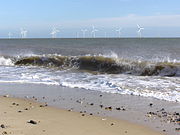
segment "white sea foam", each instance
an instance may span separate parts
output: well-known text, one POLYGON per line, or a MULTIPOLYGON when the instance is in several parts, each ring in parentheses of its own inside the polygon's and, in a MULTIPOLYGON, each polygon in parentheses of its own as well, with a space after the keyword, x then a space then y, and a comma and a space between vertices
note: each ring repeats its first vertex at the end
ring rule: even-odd
POLYGON ((13 63, 11 59, 10 58, 6 58, 2 56, 0 56, 0 65, 9 65, 9 66, 13 65, 13 63))
POLYGON ((137 76, 121 74, 111 75, 104 74, 94 75, 86 72, 82 72, 78 71, 78 72, 70 70, 63 70, 63 71, 51 69, 47 69, 35 67, 24 67, 4 66, 0 66, 0 72, 1 76, 0 78, 0 82, 7 83, 11 82, 12 83, 29 83, 38 84, 55 85, 59 85, 64 87, 77 88, 81 88, 87 90, 92 90, 111 93, 127 94, 140 96, 147 97, 151 97, 163 100, 180 102, 180 77, 172 77, 150 76, 137 76))

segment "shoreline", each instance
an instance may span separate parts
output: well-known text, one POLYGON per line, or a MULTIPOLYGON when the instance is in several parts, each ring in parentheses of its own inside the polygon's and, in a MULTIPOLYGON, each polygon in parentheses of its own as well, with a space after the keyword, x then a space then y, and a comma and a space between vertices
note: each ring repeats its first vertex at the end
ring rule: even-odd
POLYGON ((90 135, 96 135, 100 134, 107 135, 111 134, 112 135, 120 134, 129 135, 161 135, 161 133, 156 132, 145 127, 134 124, 132 124, 122 120, 118 120, 106 117, 105 119, 104 117, 92 116, 87 114, 69 111, 47 106, 41 104, 30 100, 8 97, 0 97, 1 105, 0 103, 1 112, 0 110, 1 116, 1 127, 0 134, 24 134, 28 135, 37 134, 41 135, 42 134, 51 134, 55 135, 62 134, 70 134, 79 135, 83 134, 90 135))
POLYGON ((83 114, 88 115, 92 114, 91 116, 107 118, 111 118, 116 120, 125 121, 132 124, 137 125, 143 125, 143 127, 148 127, 150 130, 159 132, 163 134, 170 135, 178 135, 179 131, 174 129, 178 128, 178 123, 173 122, 169 122, 168 117, 171 116, 174 120, 174 112, 178 111, 180 107, 180 104, 171 102, 163 101, 151 98, 145 98, 136 96, 105 93, 94 91, 88 91, 81 89, 72 89, 64 87, 43 85, 23 84, 1 83, 0 91, 0 95, 9 95, 14 98, 19 98, 25 100, 31 100, 35 102, 43 103, 47 103, 49 107, 54 107, 60 109, 66 110, 70 110, 79 114, 83 114), (164 110, 160 112, 156 116, 157 111, 162 110, 160 109, 164 108, 164 110), (163 115, 167 112, 167 117, 163 115), (158 116, 161 115, 161 117, 158 116))

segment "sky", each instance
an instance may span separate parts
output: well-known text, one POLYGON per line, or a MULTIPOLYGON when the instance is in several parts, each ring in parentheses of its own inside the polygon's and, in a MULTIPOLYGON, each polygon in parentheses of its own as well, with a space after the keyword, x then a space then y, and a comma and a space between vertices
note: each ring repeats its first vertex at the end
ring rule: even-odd
POLYGON ((50 33, 53 27, 57 27, 60 31, 57 35, 57 37, 67 38, 70 37, 82 37, 81 29, 87 29, 86 36, 90 38, 93 24, 97 30, 96 35, 98 37, 104 37, 105 35, 108 37, 118 37, 117 29, 122 27, 121 36, 124 37, 137 37, 137 24, 145 28, 142 32, 142 37, 180 37, 180 0, 0 0, 0 37, 5 39, 10 31, 12 33, 12 37, 17 38, 20 36, 20 28, 28 29, 27 37, 34 38, 46 38, 51 36, 50 33))

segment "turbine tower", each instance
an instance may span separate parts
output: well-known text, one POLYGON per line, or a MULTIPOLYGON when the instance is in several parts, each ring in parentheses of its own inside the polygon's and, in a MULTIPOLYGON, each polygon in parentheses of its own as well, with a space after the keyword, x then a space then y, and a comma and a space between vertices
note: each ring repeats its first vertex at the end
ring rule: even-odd
POLYGON ((8 35, 9 40, 12 36, 12 33, 10 31, 8 34, 8 35))
POLYGON ((137 32, 139 37, 141 38, 142 36, 142 32, 140 31, 144 30, 144 28, 137 24, 138 30, 137 32))
POLYGON ((57 28, 53 27, 51 33, 50 33, 52 36, 52 38, 56 38, 57 37, 57 33, 60 32, 57 28))
POLYGON ((96 32, 99 30, 95 29, 94 25, 93 24, 91 33, 93 38, 96 38, 96 32))
POLYGON ((122 28, 118 28, 116 31, 118 32, 118 36, 120 39, 121 35, 121 32, 122 28))
POLYGON ((85 38, 87 30, 88 29, 81 29, 83 36, 83 38, 85 38))
POLYGON ((27 37, 27 33, 28 31, 22 28, 21 27, 20 32, 21 38, 26 38, 27 37))

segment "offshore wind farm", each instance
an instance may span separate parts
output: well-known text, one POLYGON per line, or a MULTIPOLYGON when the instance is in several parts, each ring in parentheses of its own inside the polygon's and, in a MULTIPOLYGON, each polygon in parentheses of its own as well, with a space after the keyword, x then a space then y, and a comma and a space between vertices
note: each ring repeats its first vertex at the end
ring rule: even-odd
MULTIPOLYGON (((73 38, 77 37, 75 38, 110 38, 110 37, 107 36, 108 33, 106 32, 105 31, 103 36, 103 34, 98 36, 99 37, 97 37, 96 34, 99 30, 97 28, 96 29, 94 25, 92 25, 92 29, 88 31, 88 29, 80 29, 80 31, 76 31, 76 36, 73 38), (85 35, 89 32, 89 36, 85 35), (83 33, 79 35, 79 32, 83 33)), ((27 35, 28 31, 22 28, 20 28, 20 36, 14 35, 14 37, 13 36, 13 35, 10 31, 7 36, 7 37, 4 38, 29 38, 28 37, 27 35)), ((49 39, 50 37, 53 38, 60 38, 62 37, 58 36, 58 33, 60 33, 60 31, 57 27, 53 27, 51 31, 50 30, 50 34, 49 39)), ((137 37, 141 38, 143 37, 142 32, 143 29, 144 31, 144 28, 139 26, 137 23, 137 37)), ((111 36, 111 38, 120 38, 123 37, 122 32, 122 28, 119 28, 114 31, 117 32, 117 36, 111 36)), ((65 38, 71 38, 73 37, 68 37, 68 36, 65 38)), ((103 28, 101 31, 104 31, 103 28)), ((37 37, 32 37, 35 38, 37 37)), ((48 37, 43 37, 46 38, 48 37)), ((61 34, 63 34, 62 32, 61 34)), ((131 38, 130 36, 129 38, 131 38)))

